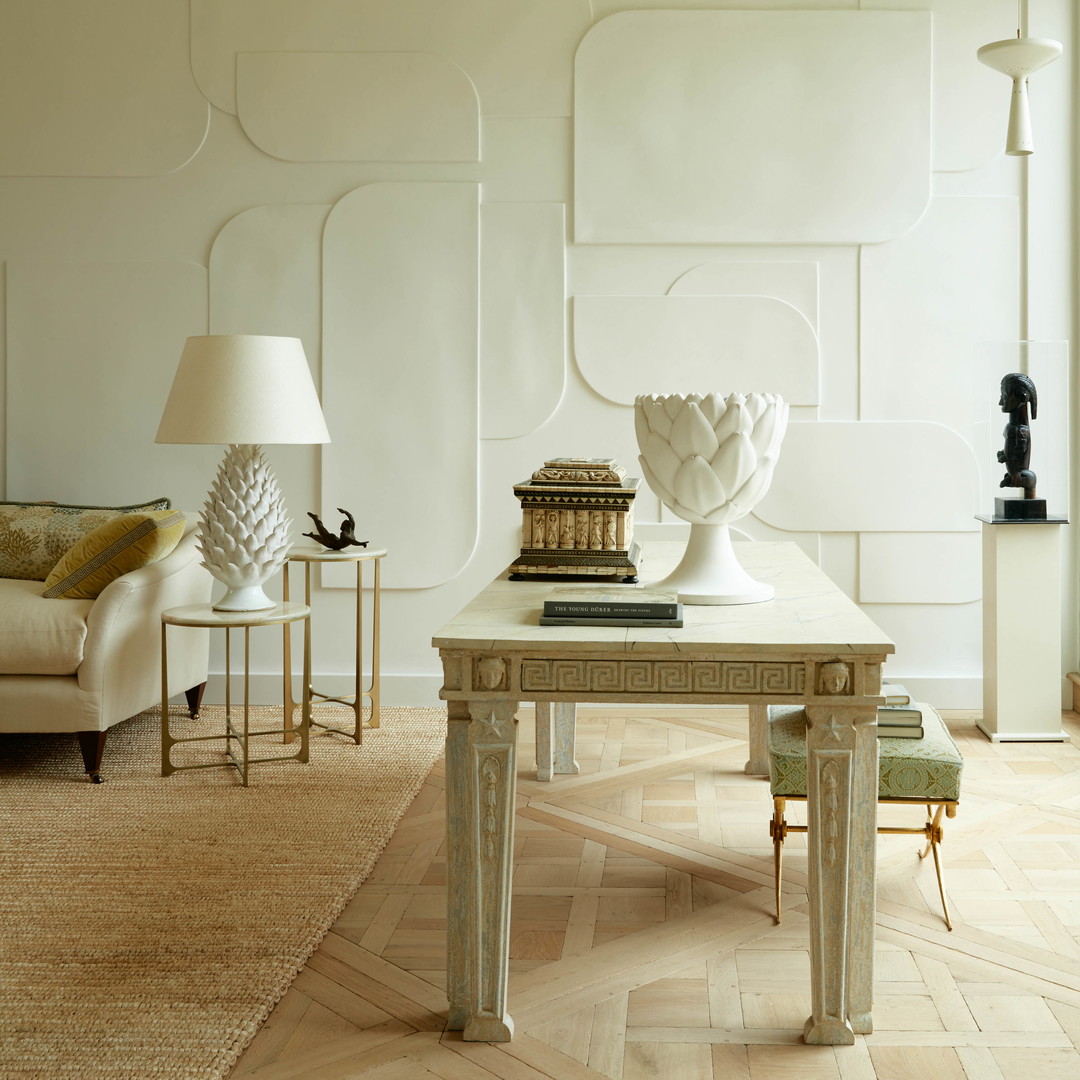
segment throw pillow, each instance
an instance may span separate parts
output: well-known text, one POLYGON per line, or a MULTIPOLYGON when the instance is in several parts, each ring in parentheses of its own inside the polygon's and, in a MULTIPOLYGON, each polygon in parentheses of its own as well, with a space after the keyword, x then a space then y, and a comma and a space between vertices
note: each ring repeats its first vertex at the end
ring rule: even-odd
POLYGON ((125 506, 94 506, 54 503, 0 502, 0 577, 34 580, 44 580, 58 560, 84 535, 113 518, 125 513, 169 509, 171 505, 169 498, 159 498, 148 502, 125 506))
POLYGON ((184 532, 185 516, 181 510, 161 510, 120 515, 108 521, 75 543, 53 568, 45 580, 44 598, 94 599, 112 581, 124 574, 160 560, 174 549, 184 532))

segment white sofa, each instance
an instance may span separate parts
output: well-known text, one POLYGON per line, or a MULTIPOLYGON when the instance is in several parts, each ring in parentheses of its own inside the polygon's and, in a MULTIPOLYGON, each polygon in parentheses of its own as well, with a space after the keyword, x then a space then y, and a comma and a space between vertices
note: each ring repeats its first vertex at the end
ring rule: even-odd
MULTIPOLYGON (((160 702, 161 612, 170 607, 209 602, 213 578, 200 564, 192 518, 189 514, 183 537, 172 551, 160 561, 125 574, 108 584, 95 599, 45 599, 43 581, 0 578, 0 732, 72 732, 78 735, 86 771, 98 783, 108 728, 160 702)), ((169 639, 169 696, 185 691, 192 715, 196 714, 207 676, 209 631, 190 629, 169 639)))

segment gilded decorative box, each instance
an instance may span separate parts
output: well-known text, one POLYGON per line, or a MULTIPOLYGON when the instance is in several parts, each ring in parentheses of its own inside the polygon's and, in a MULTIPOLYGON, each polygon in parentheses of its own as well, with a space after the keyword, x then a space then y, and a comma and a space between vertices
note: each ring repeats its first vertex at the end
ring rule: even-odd
POLYGON ((632 538, 633 501, 641 480, 626 477, 625 470, 610 459, 557 458, 547 461, 529 479, 513 486, 522 508, 522 544, 519 558, 509 567, 511 579, 529 575, 616 577, 628 582, 636 581, 640 565, 640 547, 632 538))

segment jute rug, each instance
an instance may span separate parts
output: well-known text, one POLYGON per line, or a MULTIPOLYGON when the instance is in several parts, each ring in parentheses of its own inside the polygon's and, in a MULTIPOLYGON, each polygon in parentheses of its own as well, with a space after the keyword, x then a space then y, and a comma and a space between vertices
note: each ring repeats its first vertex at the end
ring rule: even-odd
MULTIPOLYGON (((103 765, 104 784, 86 781, 74 736, 0 736, 0 1078, 53 1080, 214 1080, 224 1077, 373 865, 442 750, 446 714, 440 709, 386 708, 379 729, 367 730, 362 748, 338 736, 313 734, 311 762, 256 765, 246 790, 234 769, 204 769, 160 777, 159 715, 153 710, 111 729, 103 765)), ((196 726, 178 708, 172 712, 174 735, 222 731, 222 709, 210 707, 196 726)), ((279 738, 265 741, 259 755, 283 750, 279 738)), ((265 727, 268 721, 274 710, 257 709, 253 719, 265 727)), ((221 751, 198 749, 201 761, 221 751)))

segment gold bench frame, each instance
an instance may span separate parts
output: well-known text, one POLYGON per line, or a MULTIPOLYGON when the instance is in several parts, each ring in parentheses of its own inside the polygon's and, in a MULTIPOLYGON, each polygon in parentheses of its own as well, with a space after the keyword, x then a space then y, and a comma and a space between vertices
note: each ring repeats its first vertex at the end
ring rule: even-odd
MULTIPOLYGON (((945 924, 949 932, 953 929, 947 907, 939 849, 943 839, 942 815, 954 819, 959 804, 958 800, 931 800, 882 797, 878 799, 879 804, 913 805, 926 805, 927 820, 922 827, 877 827, 878 834, 922 834, 927 840, 925 848, 918 853, 921 860, 932 851, 945 924)), ((787 823, 784 814, 787 800, 806 802, 806 795, 773 796, 774 813, 770 823, 770 835, 773 841, 776 912, 776 924, 781 922, 782 850, 784 841, 789 833, 807 833, 809 828, 804 825, 794 825, 787 823)))

